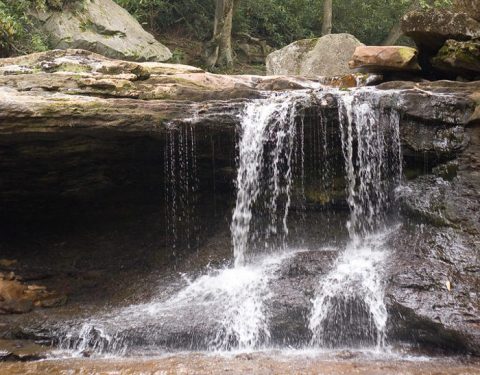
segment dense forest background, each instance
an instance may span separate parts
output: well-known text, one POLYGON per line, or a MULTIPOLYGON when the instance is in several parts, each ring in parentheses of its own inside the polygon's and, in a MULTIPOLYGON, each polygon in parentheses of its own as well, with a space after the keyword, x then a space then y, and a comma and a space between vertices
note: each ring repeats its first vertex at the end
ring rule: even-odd
MULTIPOLYGON (((232 35, 247 35, 266 41, 268 45, 276 49, 300 39, 322 36, 322 24, 324 16, 324 3, 328 0, 235 0, 232 35)), ((216 1, 212 0, 114 0, 137 18, 145 28, 171 47, 173 42, 174 59, 181 61, 184 53, 189 53, 192 48, 181 44, 176 48, 175 40, 186 39, 203 43, 212 37, 215 14, 216 1)), ((332 33, 351 33, 365 44, 374 45, 380 44, 384 41, 406 11, 413 7, 440 6, 448 6, 452 2, 445 0, 333 0, 332 33)), ((0 45, 4 56, 45 50, 49 48, 48 39, 38 31, 28 12, 33 8, 47 8, 61 10, 66 7, 79 5, 84 0, 0 0, 0 45)))

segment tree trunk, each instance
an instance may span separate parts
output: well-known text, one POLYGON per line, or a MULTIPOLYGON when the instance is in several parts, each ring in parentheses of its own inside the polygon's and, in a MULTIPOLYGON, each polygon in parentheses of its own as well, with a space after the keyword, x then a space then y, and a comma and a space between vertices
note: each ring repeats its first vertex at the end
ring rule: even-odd
POLYGON ((324 0, 323 16, 322 31, 322 35, 326 35, 331 34, 332 30, 333 7, 333 0, 324 0))
MULTIPOLYGON (((382 45, 392 45, 398 41, 398 40, 403 34, 401 27, 401 19, 395 23, 388 36, 382 43, 382 45)), ((410 7, 407 9, 406 13, 407 13, 416 9, 420 6, 420 1, 418 0, 414 0, 410 7)))
POLYGON ((216 0, 216 6, 213 35, 212 39, 207 43, 206 50, 206 62, 209 67, 222 66, 229 67, 233 65, 233 56, 231 36, 232 32, 232 25, 234 6, 235 0, 216 0))
POLYGON ((401 27, 401 21, 398 21, 391 30, 388 36, 382 43, 382 45, 386 46, 395 44, 397 41, 403 34, 401 27))

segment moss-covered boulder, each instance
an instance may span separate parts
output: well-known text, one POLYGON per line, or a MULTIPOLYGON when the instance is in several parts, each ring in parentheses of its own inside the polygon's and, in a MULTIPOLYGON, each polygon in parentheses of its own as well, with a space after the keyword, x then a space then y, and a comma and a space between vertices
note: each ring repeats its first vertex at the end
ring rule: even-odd
POLYGON ((172 57, 170 50, 155 39, 152 35, 145 31, 139 23, 124 9, 111 0, 85 0, 60 9, 51 7, 43 11, 35 11, 31 13, 41 24, 43 30, 54 47, 59 49, 76 48, 83 49, 98 53, 108 57, 136 61, 166 61, 172 57))
POLYGON ((480 41, 464 41, 448 40, 440 50, 438 54, 432 59, 432 65, 437 69, 472 78, 480 76, 480 41))

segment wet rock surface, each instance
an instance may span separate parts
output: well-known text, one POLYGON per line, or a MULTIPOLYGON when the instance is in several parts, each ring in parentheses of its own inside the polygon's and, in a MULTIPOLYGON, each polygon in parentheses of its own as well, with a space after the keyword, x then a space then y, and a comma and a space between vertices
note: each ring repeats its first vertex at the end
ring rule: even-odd
POLYGON ((50 353, 50 349, 40 345, 34 343, 34 342, 23 340, 0 340, 0 363, 5 362, 25 362, 38 361, 46 358, 50 353))
POLYGON ((392 239, 392 248, 396 250, 392 255, 387 290, 390 312, 391 335, 402 340, 449 351, 465 352, 478 355, 480 335, 478 329, 479 320, 478 287, 479 268, 478 263, 478 247, 474 237, 458 232, 450 227, 442 229, 428 224, 407 224, 392 239))
POLYGON ((391 303, 399 319, 393 324, 396 335, 428 345, 434 344, 447 349, 470 352, 478 355, 480 346, 479 320, 480 312, 478 289, 480 277, 480 249, 478 238, 480 231, 480 187, 478 154, 480 145, 478 125, 467 129, 470 139, 469 145, 464 152, 458 155, 453 165, 449 163, 434 169, 431 175, 418 177, 406 183, 399 195, 400 203, 407 220, 404 228, 391 240, 395 253, 391 267, 392 271, 387 293, 391 296, 391 303))
POLYGON ((45 286, 33 284, 28 285, 22 282, 22 278, 13 272, 5 273, 0 271, 0 315, 5 314, 20 314, 29 312, 36 307, 41 308, 49 308, 63 306, 66 302, 68 297, 48 290, 45 286))

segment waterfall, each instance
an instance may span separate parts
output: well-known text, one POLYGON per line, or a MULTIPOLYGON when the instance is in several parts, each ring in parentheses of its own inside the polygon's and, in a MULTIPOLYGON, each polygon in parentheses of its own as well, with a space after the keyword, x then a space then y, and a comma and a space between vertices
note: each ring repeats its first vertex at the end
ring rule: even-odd
POLYGON ((320 282, 320 286, 312 302, 313 306, 309 326, 313 334, 312 344, 322 346, 362 346, 376 344, 378 348, 384 346, 387 317, 382 280, 382 268, 388 254, 384 246, 386 231, 385 216, 391 201, 391 196, 402 175, 399 127, 399 116, 396 111, 382 106, 378 92, 363 89, 351 94, 342 94, 338 95, 342 151, 344 156, 347 185, 347 199, 350 210, 350 218, 347 225, 351 241, 337 260, 332 269, 320 282))
POLYGON ((233 214, 231 229, 235 261, 236 266, 245 265, 255 250, 262 246, 267 248, 273 245, 268 240, 274 238, 273 247, 282 248, 288 232, 287 220, 291 201, 291 191, 293 176, 293 160, 296 131, 296 119, 300 114, 298 110, 306 105, 310 97, 304 92, 274 94, 267 98, 249 102, 240 117, 240 139, 238 147, 239 154, 238 161, 238 170, 236 182, 237 191, 236 204, 233 214), (263 213, 268 215, 268 226, 262 226, 257 232, 252 226, 253 211, 260 195, 262 195, 263 213))
MULTIPOLYGON (((394 188, 398 185, 402 173, 398 113, 392 108, 390 94, 368 89, 358 89, 347 93, 338 90, 298 91, 271 94, 267 97, 248 102, 238 116, 238 168, 236 180, 237 195, 230 228, 234 252, 234 266, 212 267, 193 279, 184 276, 184 283, 172 293, 144 304, 132 305, 73 325, 60 341, 62 348, 109 353, 126 354, 132 345, 214 351, 267 349, 272 342, 272 302, 275 297, 272 287, 279 277, 288 279, 291 275, 281 267, 302 252, 315 252, 325 244, 316 244, 314 249, 290 249, 288 219, 293 200, 299 210, 306 207, 305 185, 307 181, 305 163, 313 174, 314 187, 321 194, 335 186, 338 172, 345 175, 347 198, 350 214, 348 222, 349 244, 339 254, 330 271, 319 278, 319 286, 312 301, 308 325, 312 335, 310 345, 326 347, 384 346, 387 315, 384 298, 382 269, 389 252, 384 245, 387 232, 386 219, 394 188), (307 135, 304 111, 314 107, 314 121, 307 135), (334 112, 338 103, 338 130, 336 120, 325 112, 325 107, 334 112), (333 170, 338 163, 345 172, 333 170)), ((167 137, 165 149, 165 195, 167 210, 167 233, 172 237, 168 248, 176 252, 181 240, 186 240, 188 246, 195 242, 197 229, 191 225, 198 202, 196 196, 199 184, 197 173, 196 138, 192 124, 183 128, 172 128, 167 137)), ((304 233, 320 229, 305 226, 304 233)), ((292 316, 292 320, 299 319, 305 325, 304 317, 292 316)), ((328 214, 330 205, 319 213, 328 214)))

